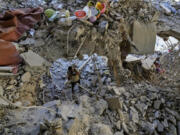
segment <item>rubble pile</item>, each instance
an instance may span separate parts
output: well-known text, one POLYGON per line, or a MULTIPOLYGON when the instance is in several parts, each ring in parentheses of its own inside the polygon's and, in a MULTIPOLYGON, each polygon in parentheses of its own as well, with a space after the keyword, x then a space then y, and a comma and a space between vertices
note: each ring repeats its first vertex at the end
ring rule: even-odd
POLYGON ((94 134, 106 134, 108 135, 121 133, 122 134, 161 134, 167 133, 177 135, 178 124, 180 119, 178 111, 179 107, 179 99, 173 89, 167 88, 162 89, 159 87, 153 86, 144 82, 135 85, 133 81, 132 82, 121 87, 114 85, 110 85, 102 89, 103 92, 101 93, 104 98, 97 99, 96 95, 92 96, 93 95, 86 94, 78 95, 78 104, 74 103, 74 101, 62 100, 56 100, 48 102, 42 106, 47 107, 52 110, 47 110, 44 108, 38 108, 25 111, 23 110, 8 110, 8 114, 2 120, 4 124, 0 126, 5 126, 2 131, 2 132, 10 134, 26 134, 30 133, 35 134, 43 134, 47 133, 52 134, 94 134), (7 126, 13 123, 14 122, 16 124, 9 127, 7 126), (46 126, 46 121, 53 124, 47 125, 46 126), (58 122, 57 128, 53 123, 58 122), (20 125, 22 121, 23 125, 20 125))
POLYGON ((175 51, 168 54, 163 55, 161 59, 161 60, 163 67, 165 70, 166 71, 164 75, 163 74, 163 79, 158 79, 162 81, 159 84, 163 86, 179 87, 179 83, 180 79, 179 81, 180 74, 179 69, 180 71, 179 65, 180 57, 179 50, 177 51, 175 51))
MULTIPOLYGON (((156 58, 148 57, 137 62, 125 62, 126 57, 129 53, 142 54, 150 54, 154 53, 154 47, 156 36, 156 29, 159 36, 167 37, 171 35, 179 39, 178 25, 173 23, 179 22, 178 17, 173 11, 164 13, 164 5, 161 5, 162 11, 157 8, 157 2, 153 2, 141 0, 137 1, 131 0, 109 0, 105 12, 101 11, 96 18, 75 18, 75 12, 87 9, 86 5, 97 1, 93 0, 90 3, 86 0, 31 0, 1 1, 1 6, 0 11, 4 12, 16 8, 29 8, 40 7, 45 10, 43 15, 41 12, 41 19, 25 31, 17 27, 21 32, 18 39, 13 41, 24 62, 20 65, 10 70, 6 67, 6 76, 0 77, 0 134, 10 135, 19 134, 44 135, 147 135, 176 135, 180 134, 180 103, 179 60, 180 56, 179 51, 170 53, 161 58, 162 65, 166 72, 163 74, 158 74, 151 68, 156 58), (67 69, 74 63, 80 71, 80 84, 75 85, 75 92, 73 95, 70 85, 66 85, 67 75, 67 69), (16 73, 7 73, 7 71, 16 72, 16 73), (175 22, 171 23, 174 18, 175 22), (160 13, 160 20, 158 17, 160 13)), ((179 7, 174 6, 177 11, 179 7)), ((0 70, 0 75, 4 75, 0 70)))

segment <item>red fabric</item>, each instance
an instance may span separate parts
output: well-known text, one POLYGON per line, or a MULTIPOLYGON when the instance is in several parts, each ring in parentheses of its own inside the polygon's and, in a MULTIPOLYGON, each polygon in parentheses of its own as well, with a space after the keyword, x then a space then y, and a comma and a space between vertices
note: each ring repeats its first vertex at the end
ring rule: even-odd
POLYGON ((43 13, 43 9, 41 8, 36 8, 32 9, 28 8, 29 9, 19 9, 11 11, 7 11, 4 15, 0 15, 0 39, 2 39, 8 41, 16 41, 21 37, 23 33, 31 28, 39 21, 40 21, 41 17, 41 13, 43 13))
POLYGON ((19 54, 16 49, 14 45, 12 45, 12 43, 7 41, 1 40, 0 41, 0 64, 1 66, 8 65, 15 65, 21 62, 22 59, 20 58, 19 54))
POLYGON ((3 65, 10 65, 19 64, 19 63, 21 60, 19 54, 13 44, 7 41, 16 41, 20 39, 20 38, 23 34, 25 32, 31 28, 38 22, 39 22, 41 18, 41 14, 43 13, 43 9, 41 8, 28 8, 26 9, 19 9, 5 12, 5 14, 1 14, 0 17, 0 39, 2 39, 0 42, 0 66, 3 65), (5 41, 3 41, 4 39, 5 41))

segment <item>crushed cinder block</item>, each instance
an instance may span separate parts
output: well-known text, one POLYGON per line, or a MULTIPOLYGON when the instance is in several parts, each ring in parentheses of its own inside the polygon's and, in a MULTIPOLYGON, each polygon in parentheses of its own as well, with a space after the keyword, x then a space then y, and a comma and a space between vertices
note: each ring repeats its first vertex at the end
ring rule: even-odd
POLYGON ((44 65, 48 65, 48 62, 43 58, 37 54, 30 50, 28 52, 20 54, 22 55, 20 56, 24 59, 25 63, 26 63, 31 67, 42 67, 44 65))

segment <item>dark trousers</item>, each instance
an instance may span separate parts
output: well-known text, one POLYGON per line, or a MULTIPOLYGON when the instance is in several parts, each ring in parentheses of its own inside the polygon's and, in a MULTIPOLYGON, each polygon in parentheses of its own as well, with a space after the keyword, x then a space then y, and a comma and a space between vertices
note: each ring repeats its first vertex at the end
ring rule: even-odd
POLYGON ((80 84, 80 80, 79 80, 76 82, 71 82, 72 90, 73 95, 74 93, 74 87, 78 82, 80 84))

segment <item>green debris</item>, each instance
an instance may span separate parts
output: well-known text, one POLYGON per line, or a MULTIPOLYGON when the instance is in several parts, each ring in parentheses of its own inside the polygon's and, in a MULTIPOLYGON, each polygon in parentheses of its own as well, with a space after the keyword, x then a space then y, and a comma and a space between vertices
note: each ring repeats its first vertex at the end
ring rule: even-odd
POLYGON ((44 10, 46 11, 44 12, 47 17, 49 18, 53 16, 54 13, 55 15, 55 10, 51 9, 46 9, 48 10, 44 10))

